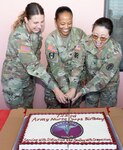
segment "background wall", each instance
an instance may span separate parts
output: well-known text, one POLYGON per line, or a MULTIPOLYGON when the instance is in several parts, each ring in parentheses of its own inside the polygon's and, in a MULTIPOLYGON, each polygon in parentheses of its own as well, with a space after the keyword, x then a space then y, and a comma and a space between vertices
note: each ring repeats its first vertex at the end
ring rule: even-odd
MULTIPOLYGON (((43 7, 45 11, 45 13, 46 19, 45 17, 46 22, 45 26, 45 30, 43 34, 43 45, 41 51, 42 51, 41 56, 41 61, 45 66, 47 65, 46 58, 44 52, 44 41, 46 37, 51 31, 55 29, 54 19, 54 15, 56 10, 59 6, 65 5, 70 7, 72 9, 74 16, 73 20, 73 25, 81 28, 88 34, 90 34, 92 25, 96 19, 103 16, 104 8, 104 0, 81 0, 81 3, 80 1, 72 0, 34 0, 34 2, 36 2, 40 3, 43 7)), ((8 37, 11 30, 11 26, 15 20, 16 20, 18 15, 23 11, 28 3, 33 2, 30 0, 15 0, 7 1, 9 0, 4 0, 1 5, 0 8, 1 19, 0 28, 0 73, 1 71, 3 62, 5 58, 5 56, 7 45, 8 37)), ((38 80, 36 86, 36 91, 34 99, 34 108, 45 108, 44 95, 44 89, 41 83, 42 82, 38 80)), ((121 83, 123 86, 123 78, 121 77, 120 87, 118 93, 118 106, 123 107, 123 103, 122 100, 123 94, 121 91, 121 83)), ((2 92, 2 86, 0 82, 0 109, 8 109, 4 101, 3 95, 2 92)), ((120 76, 123 76, 122 72, 120 76)))

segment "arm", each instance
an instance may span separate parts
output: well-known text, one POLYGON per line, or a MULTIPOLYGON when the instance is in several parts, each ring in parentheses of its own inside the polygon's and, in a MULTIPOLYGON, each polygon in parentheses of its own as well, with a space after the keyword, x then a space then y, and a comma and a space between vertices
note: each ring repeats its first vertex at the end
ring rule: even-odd
POLYGON ((40 63, 37 59, 37 58, 34 54, 32 50, 28 47, 26 45, 25 49, 29 49, 25 51, 27 52, 22 52, 20 48, 19 53, 19 58, 21 62, 26 69, 29 74, 36 77, 40 78, 45 84, 46 85, 52 90, 53 90, 54 93, 57 99, 60 103, 66 103, 66 99, 65 96, 62 92, 57 86, 56 83, 55 84, 51 77, 46 71, 46 70, 42 64, 40 64, 40 63))
POLYGON ((99 71, 97 71, 96 75, 78 92, 75 97, 75 98, 72 99, 73 103, 81 96, 82 96, 88 93, 93 92, 99 91, 107 86, 108 83, 112 80, 115 75, 115 74, 119 73, 119 67, 122 55, 121 49, 120 46, 116 46, 118 47, 115 47, 114 51, 115 51, 110 57, 101 67, 99 71))
POLYGON ((81 45, 78 44, 75 48, 73 58, 71 63, 72 69, 71 74, 69 78, 70 84, 70 89, 66 94, 68 98, 68 99, 72 99, 75 95, 77 87, 78 87, 78 83, 80 82, 80 75, 83 73, 84 69, 84 65, 86 53, 85 52, 83 45, 79 44, 81 45))
POLYGON ((106 85, 112 80, 115 75, 115 74, 119 72, 119 67, 122 55, 120 52, 121 52, 120 48, 118 51, 111 56, 110 57, 101 67, 99 71, 97 71, 95 76, 80 90, 82 93, 82 95, 84 95, 91 92, 95 92, 100 90, 104 88, 105 88, 106 85))
POLYGON ((83 72, 85 61, 86 54, 85 45, 85 40, 87 37, 86 35, 82 30, 78 29, 79 30, 75 30, 72 34, 73 38, 71 42, 71 46, 73 44, 75 45, 73 49, 73 56, 71 62, 71 73, 69 78, 70 84, 70 88, 77 88, 78 84, 79 80, 80 82, 80 77, 83 72))
MULTIPOLYGON (((108 65, 108 63, 104 64, 100 70, 101 71, 98 71, 96 75, 95 75, 93 79, 88 82, 87 83, 81 90, 77 92, 76 96, 72 99, 72 103, 74 103, 80 96, 84 96, 86 94, 93 92, 99 91, 104 88, 105 88, 105 87, 110 81, 115 74, 118 70, 119 66, 118 63, 119 65, 119 60, 118 62, 112 61, 112 62, 111 64, 111 60, 108 65), (116 63, 114 66, 113 63, 116 63), (109 66, 109 70, 108 68, 109 66)), ((119 57, 116 58, 119 58, 120 61, 121 59, 120 55, 119 57)))
POLYGON ((57 99, 60 103, 64 103, 66 101, 65 96, 59 89, 57 86, 57 84, 52 80, 51 76, 47 73, 45 68, 44 67, 39 61, 39 60, 36 56, 36 55, 32 49, 31 48, 30 42, 26 41, 28 40, 23 40, 13 39, 11 43, 14 49, 17 49, 17 56, 24 69, 26 70, 28 74, 39 78, 55 93, 57 99))
POLYGON ((50 89, 53 89, 58 86, 52 81, 52 80, 50 76, 46 71, 46 70, 42 64, 37 60, 37 58, 34 53, 29 46, 25 45, 21 45, 18 51, 18 56, 20 61, 23 65, 23 67, 27 70, 28 74, 32 75, 33 76, 40 78, 50 89))
POLYGON ((68 81, 66 77, 66 73, 64 69, 64 65, 61 60, 59 54, 57 50, 57 47, 55 45, 55 40, 52 36, 51 38, 47 39, 45 43, 45 50, 48 63, 49 66, 48 66, 50 70, 52 75, 56 81, 60 89, 65 93, 69 90, 68 81))
POLYGON ((82 75, 85 71, 84 72, 85 59, 86 53, 84 44, 85 42, 85 38, 87 37, 85 33, 81 30, 78 29, 78 30, 73 31, 73 38, 76 38, 71 40, 73 41, 70 41, 72 46, 73 43, 75 45, 73 49, 73 56, 71 60, 71 72, 69 77, 70 85, 70 89, 66 94, 68 98, 68 99, 72 99, 75 96, 76 90, 80 81, 80 75, 81 77, 83 76, 84 78, 84 75, 82 75))

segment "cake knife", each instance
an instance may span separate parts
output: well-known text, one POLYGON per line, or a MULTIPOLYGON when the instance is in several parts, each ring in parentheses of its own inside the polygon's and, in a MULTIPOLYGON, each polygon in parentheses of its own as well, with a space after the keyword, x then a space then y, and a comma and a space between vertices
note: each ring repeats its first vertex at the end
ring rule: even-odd
MULTIPOLYGON (((70 129, 70 113, 72 102, 71 100, 68 100, 68 129, 70 129)), ((69 137, 69 134, 68 135, 69 137)))
POLYGON ((69 119, 70 116, 70 112, 72 101, 70 100, 68 100, 68 122, 70 118, 69 119))
MULTIPOLYGON (((69 137, 70 125, 70 112, 72 101, 70 100, 68 100, 68 128, 67 126, 68 130, 68 139, 69 141, 69 137)), ((69 142, 67 145, 67 149, 69 150, 69 142)))

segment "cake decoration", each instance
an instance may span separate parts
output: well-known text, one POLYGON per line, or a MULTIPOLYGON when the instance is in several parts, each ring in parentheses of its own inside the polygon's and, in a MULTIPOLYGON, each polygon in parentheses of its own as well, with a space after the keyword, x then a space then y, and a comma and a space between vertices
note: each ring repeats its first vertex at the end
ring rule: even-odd
POLYGON ((68 139, 76 138, 82 135, 83 131, 84 131, 83 128, 79 123, 71 121, 59 121, 61 122, 56 122, 56 123, 52 125, 50 130, 52 135, 53 135, 59 138, 68 139))

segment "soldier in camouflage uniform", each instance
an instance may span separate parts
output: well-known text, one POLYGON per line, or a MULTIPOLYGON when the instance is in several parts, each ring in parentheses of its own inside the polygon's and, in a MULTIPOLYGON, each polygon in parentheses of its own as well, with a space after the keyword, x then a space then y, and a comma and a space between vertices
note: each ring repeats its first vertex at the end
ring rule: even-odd
POLYGON ((87 84, 77 93, 76 98, 72 99, 73 103, 79 98, 77 97, 85 95, 85 106, 88 107, 98 107, 98 103, 100 107, 111 107, 116 106, 117 100, 117 94, 119 83, 119 66, 121 61, 122 55, 121 48, 119 44, 110 37, 113 29, 113 25, 111 20, 107 18, 102 17, 97 20, 96 21, 93 26, 92 33, 90 37, 86 42, 86 46, 87 54, 86 58, 87 76, 87 84))
MULTIPOLYGON (((46 49, 46 53, 48 64, 47 71, 58 85, 61 90, 65 93, 69 102, 75 95, 75 93, 79 85, 80 77, 81 75, 81 81, 83 77, 84 79, 84 67, 85 53, 82 42, 81 41, 83 38, 83 43, 86 36, 86 35, 82 30, 78 28, 72 27, 72 21, 73 15, 71 9, 65 6, 61 7, 59 7, 56 11, 55 17, 55 21, 57 28, 56 30, 49 34, 49 35, 46 40, 45 45, 46 49)), ((62 104, 57 101, 53 93, 49 88, 45 89, 45 101, 47 105, 48 108, 62 108, 67 107, 70 105, 68 104, 62 104)), ((71 107, 80 107, 81 99, 80 97, 71 107)))
POLYGON ((35 77, 36 77, 42 80, 49 88, 50 89, 54 91, 56 97, 59 101, 63 103, 66 101, 65 96, 58 88, 51 78, 51 76, 47 73, 45 68, 40 64, 40 50, 42 43, 41 39, 41 34, 44 24, 44 11, 42 7, 38 4, 36 3, 31 3, 29 4, 28 4, 25 10, 20 16, 18 20, 15 23, 13 28, 13 32, 10 34, 8 46, 6 54, 6 58, 3 64, 2 75, 2 77, 3 91, 6 102, 11 109, 14 108, 22 107, 27 108, 32 108, 33 106, 33 100, 35 89, 35 77))

